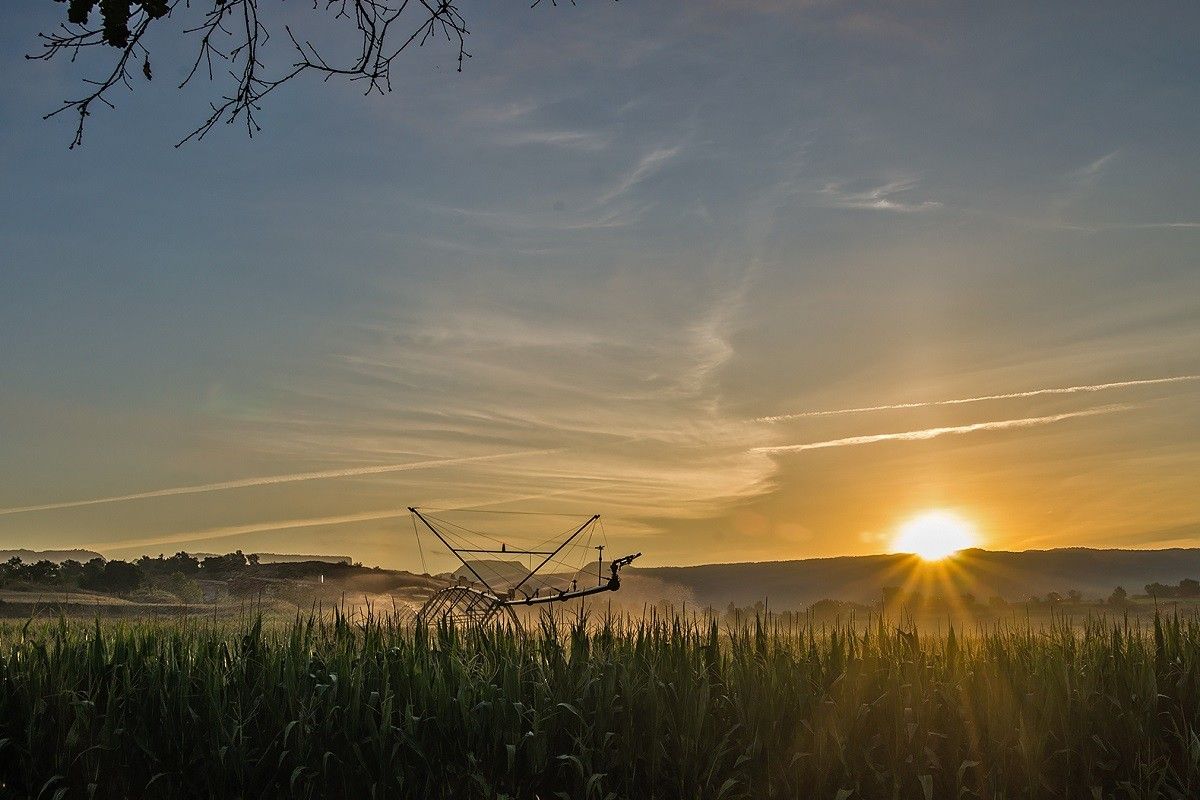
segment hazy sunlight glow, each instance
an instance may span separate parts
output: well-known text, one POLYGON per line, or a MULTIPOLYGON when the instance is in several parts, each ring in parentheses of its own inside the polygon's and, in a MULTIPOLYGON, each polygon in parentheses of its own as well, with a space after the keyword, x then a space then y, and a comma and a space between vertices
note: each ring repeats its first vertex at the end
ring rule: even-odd
POLYGON ((907 521, 900 526, 893 540, 891 549, 895 552, 906 552, 915 554, 928 561, 940 560, 961 550, 976 545, 977 538, 973 525, 954 513, 939 510, 926 512, 907 521))

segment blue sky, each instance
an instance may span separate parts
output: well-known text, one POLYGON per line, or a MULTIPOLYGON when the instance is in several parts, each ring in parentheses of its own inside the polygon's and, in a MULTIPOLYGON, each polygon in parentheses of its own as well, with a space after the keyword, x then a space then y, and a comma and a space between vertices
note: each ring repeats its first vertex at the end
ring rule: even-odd
POLYGON ((222 125, 201 143, 172 147, 201 117, 211 86, 174 91, 186 58, 169 35, 154 52, 157 78, 91 118, 84 147, 68 153, 69 124, 39 117, 76 90, 89 65, 23 60, 63 8, 48 1, 5 10, 1 38, 8 79, 0 89, 0 343, 0 546, 89 546, 114 555, 187 548, 348 552, 369 563, 412 566, 408 504, 604 512, 609 536, 663 564, 881 551, 900 521, 927 508, 951 508, 974 520, 991 547, 1152 546, 1200 542, 1200 380, 770 421, 765 417, 1200 374, 1200 52, 1193 40, 1200 14, 1193 3, 1096 3, 588 2, 575 7, 467 7, 472 58, 459 75, 451 49, 431 45, 398 62, 393 94, 366 98, 345 85, 296 82, 268 103, 256 138, 222 125), (230 482, 254 484, 20 512, 10 510, 230 482), (376 467, 395 471, 260 482, 254 480, 376 467), (853 442, 863 436, 971 427, 939 434, 853 442))

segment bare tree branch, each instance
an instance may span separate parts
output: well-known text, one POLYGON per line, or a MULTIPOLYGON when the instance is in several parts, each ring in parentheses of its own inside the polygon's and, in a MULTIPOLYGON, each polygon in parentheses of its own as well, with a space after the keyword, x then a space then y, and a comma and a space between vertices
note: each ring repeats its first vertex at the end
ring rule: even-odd
POLYGON ((281 86, 302 75, 313 72, 327 81, 337 78, 362 85, 365 95, 390 93, 393 63, 406 49, 443 41, 455 51, 458 72, 471 54, 466 51, 467 23, 454 0, 313 0, 312 11, 353 26, 360 44, 343 60, 332 59, 309 39, 300 39, 289 25, 283 25, 293 56, 292 62, 275 74, 266 67, 263 51, 271 37, 260 10, 268 0, 69 0, 68 20, 52 32, 39 34, 41 50, 25 58, 48 61, 62 56, 74 63, 80 52, 101 46, 113 47, 118 53, 110 71, 98 79, 84 79, 88 91, 45 115, 45 120, 71 110, 78 116, 71 149, 81 145, 86 122, 97 103, 115 109, 110 95, 118 86, 134 89, 132 70, 139 66, 146 80, 153 76, 146 36, 153 23, 162 19, 184 17, 196 20, 182 32, 196 41, 196 55, 179 88, 204 75, 211 82, 227 81, 228 88, 210 105, 206 119, 175 145, 204 138, 219 122, 243 122, 250 137, 262 129, 256 119, 265 98, 281 86), (88 24, 98 4, 102 20, 88 24))

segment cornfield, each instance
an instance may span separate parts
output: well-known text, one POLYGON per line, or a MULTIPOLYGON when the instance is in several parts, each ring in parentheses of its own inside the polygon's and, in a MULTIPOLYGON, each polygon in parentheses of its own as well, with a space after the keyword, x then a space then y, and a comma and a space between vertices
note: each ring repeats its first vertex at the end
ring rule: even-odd
POLYGON ((1143 626, 1109 618, 1042 628, 1008 625, 928 636, 881 621, 819 628, 776 625, 767 617, 731 629, 707 619, 545 619, 531 630, 439 628, 421 631, 388 616, 350 617, 335 611, 276 622, 256 618, 106 622, 33 622, 0 624, 0 797, 41 798, 780 798, 1200 798, 1200 624, 1167 616, 1143 626))

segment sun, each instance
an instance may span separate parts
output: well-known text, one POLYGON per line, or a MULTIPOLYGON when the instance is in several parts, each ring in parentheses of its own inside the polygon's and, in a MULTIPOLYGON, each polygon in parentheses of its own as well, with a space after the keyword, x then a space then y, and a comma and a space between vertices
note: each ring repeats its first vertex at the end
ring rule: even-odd
POLYGON ((891 544, 892 551, 912 553, 928 561, 941 560, 963 549, 975 546, 978 540, 975 528, 970 522, 951 512, 942 510, 935 510, 923 513, 908 520, 899 527, 891 544))

